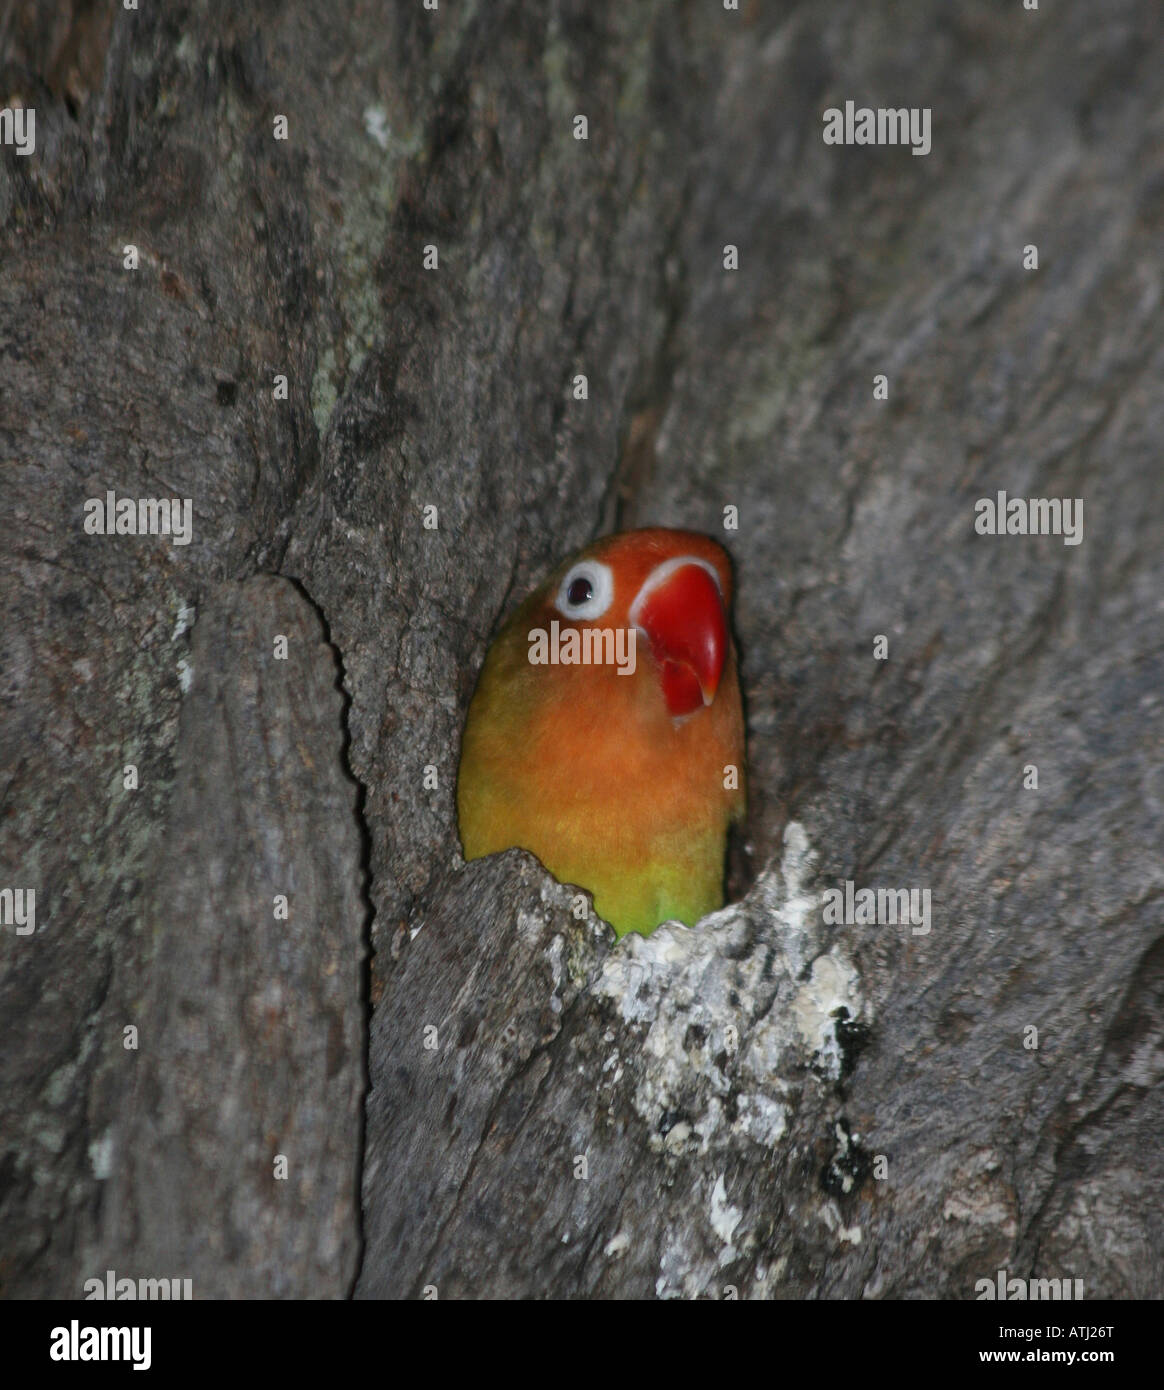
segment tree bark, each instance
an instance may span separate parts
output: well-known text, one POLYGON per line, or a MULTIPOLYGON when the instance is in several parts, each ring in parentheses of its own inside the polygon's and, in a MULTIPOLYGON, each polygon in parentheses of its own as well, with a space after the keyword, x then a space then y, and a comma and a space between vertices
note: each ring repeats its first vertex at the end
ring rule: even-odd
POLYGON ((35 108, 35 152, 0 148, 0 486, 4 494, 0 887, 36 891, 36 931, 0 925, 0 1290, 8 1297, 77 1296, 91 1276, 191 1277, 196 1296, 969 1297, 994 1274, 1082 1279, 1087 1298, 1164 1293, 1164 969, 1161 391, 1161 28, 1153 0, 1087 4, 742 5, 454 4, 121 7, 114 0, 12 1, 0 14, 3 105, 35 108), (732 551, 748 726, 750 813, 736 903, 703 925, 617 942, 579 897, 519 851, 463 866, 453 801, 461 722, 496 626, 556 561, 604 530, 654 523, 708 531, 732 551), (821 114, 846 103, 932 110, 932 150, 825 145, 821 114), (1010 498, 1082 498, 1083 538, 978 534, 976 502, 1010 498), (931 928, 826 923, 823 893, 845 885, 930 892, 931 928), (85 501, 189 497, 194 537, 86 533, 85 501))

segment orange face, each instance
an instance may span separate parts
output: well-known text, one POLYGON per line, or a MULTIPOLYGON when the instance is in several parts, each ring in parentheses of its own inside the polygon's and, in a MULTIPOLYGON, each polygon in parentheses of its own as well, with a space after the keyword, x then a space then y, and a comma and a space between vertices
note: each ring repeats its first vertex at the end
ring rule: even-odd
POLYGON ((519 623, 546 628, 555 621, 560 628, 633 630, 640 650, 645 647, 654 663, 660 692, 670 716, 680 720, 713 702, 732 648, 727 616, 731 600, 731 572, 727 555, 714 541, 694 533, 655 529, 624 533, 596 543, 579 558, 557 571, 518 617, 519 623))

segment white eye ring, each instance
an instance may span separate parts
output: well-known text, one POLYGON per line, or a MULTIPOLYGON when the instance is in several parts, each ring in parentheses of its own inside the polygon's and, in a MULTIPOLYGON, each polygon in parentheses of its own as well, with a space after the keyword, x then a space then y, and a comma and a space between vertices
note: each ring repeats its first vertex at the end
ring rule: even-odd
POLYGON ((591 619, 600 617, 608 610, 614 598, 614 587, 613 574, 609 566, 595 560, 583 560, 571 567, 561 582, 555 603, 558 612, 571 619, 591 619), (590 598, 581 603, 570 603, 568 596, 571 586, 579 579, 586 580, 592 589, 590 598))

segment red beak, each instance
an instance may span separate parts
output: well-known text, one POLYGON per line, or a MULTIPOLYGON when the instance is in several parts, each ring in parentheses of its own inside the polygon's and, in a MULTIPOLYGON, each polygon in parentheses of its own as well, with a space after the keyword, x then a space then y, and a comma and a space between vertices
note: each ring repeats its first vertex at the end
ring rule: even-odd
POLYGON ((646 583, 631 608, 631 621, 646 633, 659 668, 663 694, 672 717, 680 717, 712 703, 726 662, 729 638, 725 611, 718 583, 702 564, 688 560, 669 570, 665 564, 646 583))

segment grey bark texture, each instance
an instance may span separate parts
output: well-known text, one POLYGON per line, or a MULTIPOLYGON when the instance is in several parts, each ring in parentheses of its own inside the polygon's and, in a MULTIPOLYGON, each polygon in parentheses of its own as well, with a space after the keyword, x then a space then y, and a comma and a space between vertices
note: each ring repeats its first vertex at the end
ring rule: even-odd
POLYGON ((191 1277, 196 1297, 970 1297, 982 1277, 1077 1277, 1089 1298, 1164 1294, 1164 639, 1164 317, 1164 29, 1157 0, 879 4, 523 4, 166 6, 12 0, 0 11, 0 104, 36 109, 35 153, 0 146, 1 888, 36 890, 36 932, 0 926, 0 1293, 76 1297, 91 1276, 191 1277), (732 551, 749 736, 750 820, 737 902, 700 926, 621 941, 523 852, 460 863, 453 800, 461 721, 498 621, 559 559, 600 532, 643 523, 703 529, 732 551), (825 145, 821 112, 845 104, 932 109, 932 151, 825 145), (931 890, 932 930, 823 923, 821 893, 844 884, 931 890), (193 499, 193 540, 86 534, 83 504, 106 495, 193 499), (1083 538, 977 535, 975 501, 1008 496, 1083 498, 1083 538))

